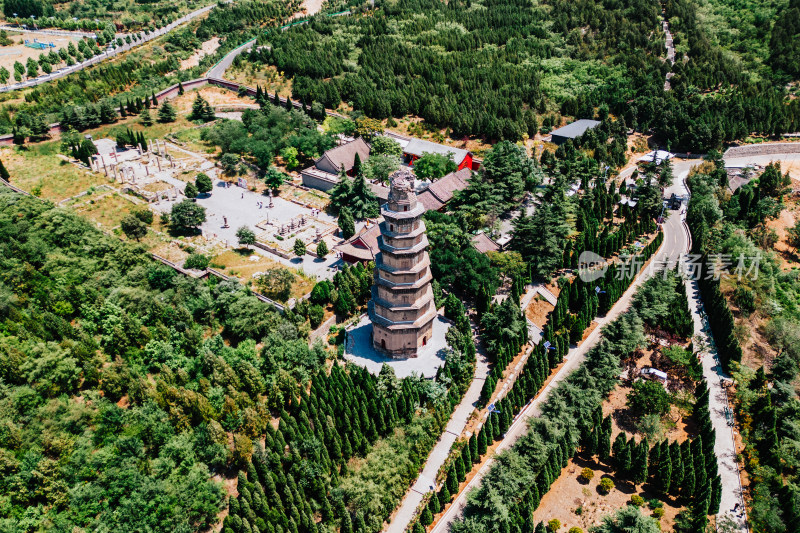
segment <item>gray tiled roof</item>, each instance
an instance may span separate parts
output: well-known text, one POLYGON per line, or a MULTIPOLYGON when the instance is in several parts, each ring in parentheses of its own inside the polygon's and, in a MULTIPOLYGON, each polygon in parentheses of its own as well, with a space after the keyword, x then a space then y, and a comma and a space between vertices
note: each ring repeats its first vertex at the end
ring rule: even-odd
POLYGON ((589 129, 593 128, 599 125, 602 122, 588 119, 581 119, 551 132, 551 135, 566 138, 575 138, 579 137, 589 129))
POLYGON ((468 154, 467 150, 452 147, 419 139, 412 139, 403 150, 405 153, 421 157, 423 153, 432 153, 444 155, 448 155, 448 153, 452 153, 452 158, 457 165, 461 163, 468 154))

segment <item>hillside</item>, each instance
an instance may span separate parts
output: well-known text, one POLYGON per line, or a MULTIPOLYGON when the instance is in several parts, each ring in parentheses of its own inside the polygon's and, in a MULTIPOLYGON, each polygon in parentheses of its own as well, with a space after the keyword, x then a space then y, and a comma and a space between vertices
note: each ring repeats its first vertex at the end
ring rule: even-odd
MULTIPOLYGON (((674 21, 679 52, 672 91, 663 92, 664 79, 671 66, 666 63, 660 3, 651 0, 590 2, 486 0, 443 3, 433 0, 401 0, 379 4, 379 10, 335 18, 317 17, 312 23, 260 37, 265 46, 248 57, 263 68, 271 66, 292 79, 293 97, 306 102, 319 101, 334 109, 344 102, 377 119, 420 116, 432 127, 452 132, 454 139, 466 135, 515 140, 550 130, 566 117, 588 117, 609 112, 625 118, 626 124, 644 132, 652 131, 660 141, 688 150, 705 150, 753 132, 770 134, 798 130, 800 111, 795 101, 786 106, 786 89, 773 83, 780 77, 763 64, 767 59, 763 49, 742 66, 733 49, 769 34, 750 31, 746 43, 724 37, 724 30, 738 24, 734 16, 701 17, 693 0, 669 1, 664 7, 667 20, 674 21), (711 43, 710 33, 720 44, 711 43)), ((765 11, 763 17, 781 8, 765 11)))

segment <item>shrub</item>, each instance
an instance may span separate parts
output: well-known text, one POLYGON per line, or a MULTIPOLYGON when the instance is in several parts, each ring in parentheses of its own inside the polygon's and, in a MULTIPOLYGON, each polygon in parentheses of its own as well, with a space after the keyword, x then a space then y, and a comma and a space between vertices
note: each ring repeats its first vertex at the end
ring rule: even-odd
POLYGON ((145 207, 135 209, 131 211, 131 214, 146 224, 152 224, 154 217, 153 211, 145 207))
POLYGON ((615 485, 612 479, 607 477, 601 479, 599 485, 599 489, 602 494, 608 494, 615 486, 615 485))
POLYGON ((661 417, 655 414, 648 414, 643 417, 636 426, 637 431, 646 436, 651 441, 655 441, 660 440, 660 438, 663 434, 664 429, 661 421, 661 417))
POLYGON ((188 198, 195 198, 199 195, 198 190, 195 184, 190 182, 186 184, 184 191, 184 195, 188 198))
POLYGON ((648 500, 648 506, 652 509, 656 509, 662 507, 663 507, 663 502, 656 498, 655 498, 648 500))
POLYGON ((324 304, 330 301, 331 291, 331 285, 329 281, 325 280, 317 283, 313 288, 310 295, 310 299, 312 303, 320 304, 324 304))
POLYGON ((631 504, 636 505, 634 506, 640 507, 644 506, 645 502, 644 498, 637 494, 633 494, 635 495, 632 495, 630 500, 631 504))
POLYGON ((186 259, 184 263, 183 268, 195 270, 205 270, 208 266, 210 262, 210 258, 202 254, 193 253, 189 255, 186 259))
POLYGON ((213 183, 210 177, 204 173, 200 173, 196 176, 195 183, 196 187, 199 192, 204 194, 213 191, 213 183))
POLYGON ((147 235, 147 225, 138 218, 132 215, 127 215, 121 220, 120 227, 127 237, 138 241, 147 235))
POLYGON ((185 200, 172 206, 170 217, 170 224, 177 229, 183 230, 187 230, 195 228, 205 222, 206 218, 206 212, 203 207, 189 200, 185 200))
POLYGON ((308 315, 311 326, 315 329, 320 325, 324 316, 324 309, 320 305, 314 304, 309 309, 308 315))
POLYGON ((557 519, 551 519, 548 523, 548 530, 551 532, 556 532, 561 526, 561 522, 557 519))
POLYGON ((652 516, 658 519, 662 518, 664 516, 665 512, 664 508, 663 507, 659 507, 659 508, 654 509, 652 513, 652 516))
POLYGON ((575 527, 570 528, 568 533, 583 533, 583 530, 577 526, 575 527))
POLYGON ((588 482, 592 480, 594 476, 594 471, 590 468, 587 467, 583 468, 581 472, 580 477, 582 481, 588 482))
POLYGON ((664 415, 669 412, 671 401, 670 396, 661 384, 653 381, 647 381, 641 380, 634 383, 632 392, 627 395, 627 405, 631 408, 635 415, 643 416, 649 414, 664 415))
POLYGON ((737 287, 733 296, 734 301, 744 315, 747 316, 755 310, 756 306, 755 295, 753 291, 745 287, 737 287))
POLYGON ((262 293, 271 298, 281 301, 286 301, 290 297, 291 287, 294 280, 294 276, 290 270, 286 268, 276 268, 278 269, 268 270, 256 279, 256 285, 262 293))

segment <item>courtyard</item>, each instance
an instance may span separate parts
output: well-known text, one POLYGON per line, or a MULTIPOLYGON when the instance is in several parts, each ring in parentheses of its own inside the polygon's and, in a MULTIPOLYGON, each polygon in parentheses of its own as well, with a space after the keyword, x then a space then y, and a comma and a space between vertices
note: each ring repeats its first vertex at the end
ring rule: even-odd
MULTIPOLYGON (((291 248, 298 237, 313 251, 319 239, 324 239, 331 249, 335 240, 333 234, 337 228, 335 218, 319 210, 307 207, 277 196, 271 198, 272 207, 270 207, 270 197, 233 184, 218 178, 216 169, 210 169, 205 172, 213 179, 214 187, 211 193, 198 196, 196 202, 206 209, 207 220, 200 228, 207 239, 218 241, 228 247, 238 247, 236 232, 242 225, 256 232, 257 241, 274 249, 276 254, 257 247, 255 251, 291 268, 303 270, 306 274, 319 278, 332 278, 340 260, 332 254, 320 259, 308 254, 302 257, 295 257, 291 248)), ((161 199, 150 206, 158 212, 169 213, 174 204, 186 199, 181 195, 176 198, 161 199)))
POLYGON ((367 315, 363 315, 359 322, 347 331, 347 335, 344 356, 346 360, 365 368, 371 373, 377 375, 385 363, 391 367, 398 378, 407 377, 415 373, 425 378, 434 378, 437 371, 445 363, 447 343, 445 338, 447 331, 451 326, 451 322, 440 315, 434 319, 432 337, 425 347, 419 350, 417 358, 393 359, 382 354, 373 348, 372 341, 372 323, 367 315))

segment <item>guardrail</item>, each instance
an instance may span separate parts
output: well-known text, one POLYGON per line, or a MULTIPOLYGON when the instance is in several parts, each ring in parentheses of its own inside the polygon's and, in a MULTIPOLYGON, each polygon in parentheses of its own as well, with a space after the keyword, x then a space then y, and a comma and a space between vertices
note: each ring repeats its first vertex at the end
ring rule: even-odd
POLYGON ((173 29, 214 8, 217 4, 212 4, 183 16, 167 25, 145 35, 144 32, 137 32, 143 35, 141 39, 137 41, 132 41, 110 51, 106 50, 95 56, 75 65, 62 68, 55 72, 49 74, 45 74, 16 84, 4 87, 0 87, 0 92, 8 92, 33 87, 40 84, 59 79, 93 65, 99 62, 110 58, 139 46, 165 34, 173 29))

